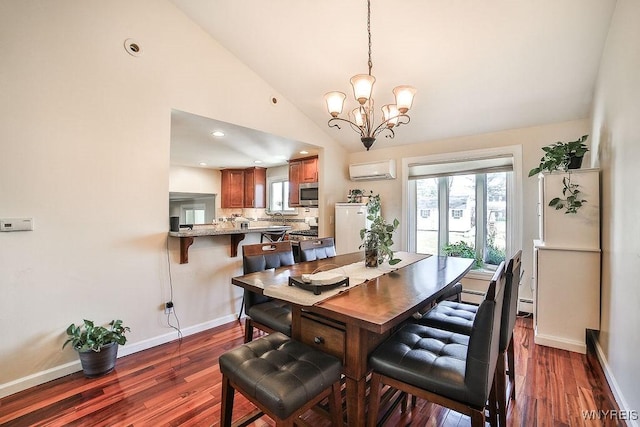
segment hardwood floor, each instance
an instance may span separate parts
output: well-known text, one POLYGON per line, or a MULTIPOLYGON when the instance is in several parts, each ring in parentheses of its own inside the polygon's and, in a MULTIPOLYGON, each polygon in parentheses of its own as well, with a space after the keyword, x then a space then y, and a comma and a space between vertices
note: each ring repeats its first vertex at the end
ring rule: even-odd
MULTIPOLYGON (((235 322, 199 334, 118 359, 115 371, 101 378, 87 379, 79 372, 4 398, 0 400, 0 426, 210 426, 219 424, 221 376, 217 362, 220 354, 241 344, 243 340, 243 325, 235 322)), ((593 351, 585 355, 534 345, 531 318, 518 318, 516 325, 516 385, 517 397, 509 409, 508 424, 514 426, 572 426, 625 425, 621 420, 584 420, 583 411, 618 409, 593 351)), ((393 411, 387 425, 424 426, 469 426, 469 418, 427 402, 419 400, 416 407, 404 413, 397 409, 393 411)), ((251 404, 237 394, 234 409, 234 420, 253 409, 251 404)), ((305 418, 316 427, 328 426, 329 422, 310 410, 305 418)), ((275 425, 270 419, 264 417, 253 426, 275 425)))

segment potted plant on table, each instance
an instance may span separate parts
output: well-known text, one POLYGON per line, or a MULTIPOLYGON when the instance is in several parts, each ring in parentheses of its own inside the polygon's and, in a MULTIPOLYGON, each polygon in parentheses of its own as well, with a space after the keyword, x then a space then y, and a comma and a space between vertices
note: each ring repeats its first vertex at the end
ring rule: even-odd
POLYGON ((529 177, 545 172, 563 171, 567 173, 567 176, 563 178, 563 186, 562 193, 563 197, 555 197, 549 202, 549 206, 559 210, 565 208, 565 213, 569 214, 571 213, 575 214, 582 205, 587 202, 582 196, 579 185, 571 182, 571 170, 580 168, 585 154, 589 149, 584 143, 589 135, 584 135, 577 140, 568 142, 558 142, 542 148, 545 154, 540 160, 539 166, 530 170, 529 177))
POLYGON ((61 348, 65 348, 69 343, 78 352, 85 377, 86 376, 91 378, 100 376, 110 372, 114 369, 117 357, 118 344, 124 345, 127 340, 125 333, 130 331, 129 327, 124 326, 122 320, 113 320, 108 324, 108 328, 104 326, 96 326, 93 321, 85 319, 83 324, 79 325, 72 324, 66 329, 67 339, 61 348))
POLYGON ((395 218, 391 224, 386 222, 381 215, 373 219, 369 229, 361 229, 360 235, 363 242, 360 247, 365 249, 365 265, 368 267, 376 267, 387 260, 390 265, 395 265, 402 260, 394 257, 394 251, 390 248, 393 244, 393 234, 399 225, 399 221, 395 218))
POLYGON ((394 256, 394 251, 390 248, 393 244, 393 234, 397 229, 399 225, 399 221, 395 218, 392 223, 387 223, 380 213, 380 196, 371 193, 367 206, 367 219, 372 222, 369 228, 364 228, 360 230, 360 236, 363 242, 360 248, 365 248, 365 265, 368 267, 376 267, 387 259, 390 265, 394 265, 402 261, 394 256))

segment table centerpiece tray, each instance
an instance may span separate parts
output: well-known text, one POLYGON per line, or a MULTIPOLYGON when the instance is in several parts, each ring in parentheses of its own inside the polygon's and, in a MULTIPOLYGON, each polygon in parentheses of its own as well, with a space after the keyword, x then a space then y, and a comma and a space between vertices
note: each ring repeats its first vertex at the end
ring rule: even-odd
POLYGON ((349 285, 349 278, 344 276, 322 279, 315 279, 303 276, 307 276, 308 275, 301 276, 290 276, 288 282, 289 286, 295 286, 304 290, 311 291, 316 295, 320 295, 322 291, 331 290, 341 286, 348 287, 349 285))

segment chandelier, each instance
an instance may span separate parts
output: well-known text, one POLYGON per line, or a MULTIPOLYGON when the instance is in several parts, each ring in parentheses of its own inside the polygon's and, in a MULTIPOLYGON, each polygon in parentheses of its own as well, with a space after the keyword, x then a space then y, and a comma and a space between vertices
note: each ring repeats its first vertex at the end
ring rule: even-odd
POLYGON ((375 127, 374 106, 374 101, 371 96, 375 78, 371 73, 372 69, 371 48, 371 30, 370 21, 371 11, 370 0, 367 0, 368 65, 368 74, 359 74, 354 76, 349 80, 353 88, 354 97, 359 103, 358 107, 348 113, 347 118, 338 117, 342 112, 346 96, 343 92, 335 91, 326 93, 324 97, 329 114, 333 117, 328 121, 328 126, 340 129, 339 122, 347 122, 355 132, 360 133, 362 143, 368 151, 374 143, 378 135, 384 131, 388 131, 386 137, 391 138, 395 137, 394 127, 409 123, 410 119, 407 113, 411 107, 416 90, 413 86, 400 85, 394 88, 395 104, 386 104, 381 107, 382 115, 382 122, 375 127))

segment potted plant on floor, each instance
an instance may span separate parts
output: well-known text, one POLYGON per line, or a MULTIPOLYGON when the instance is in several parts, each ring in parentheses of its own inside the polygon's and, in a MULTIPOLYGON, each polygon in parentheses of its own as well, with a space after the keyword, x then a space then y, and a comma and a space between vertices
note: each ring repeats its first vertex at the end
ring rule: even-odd
POLYGON ((93 321, 85 319, 83 324, 79 325, 72 324, 66 329, 67 339, 61 348, 65 348, 69 343, 78 352, 85 377, 86 376, 91 378, 100 376, 110 372, 114 369, 117 357, 118 345, 124 345, 127 340, 125 333, 130 331, 129 327, 124 326, 122 320, 113 320, 108 324, 108 328, 104 326, 96 326, 93 321))

